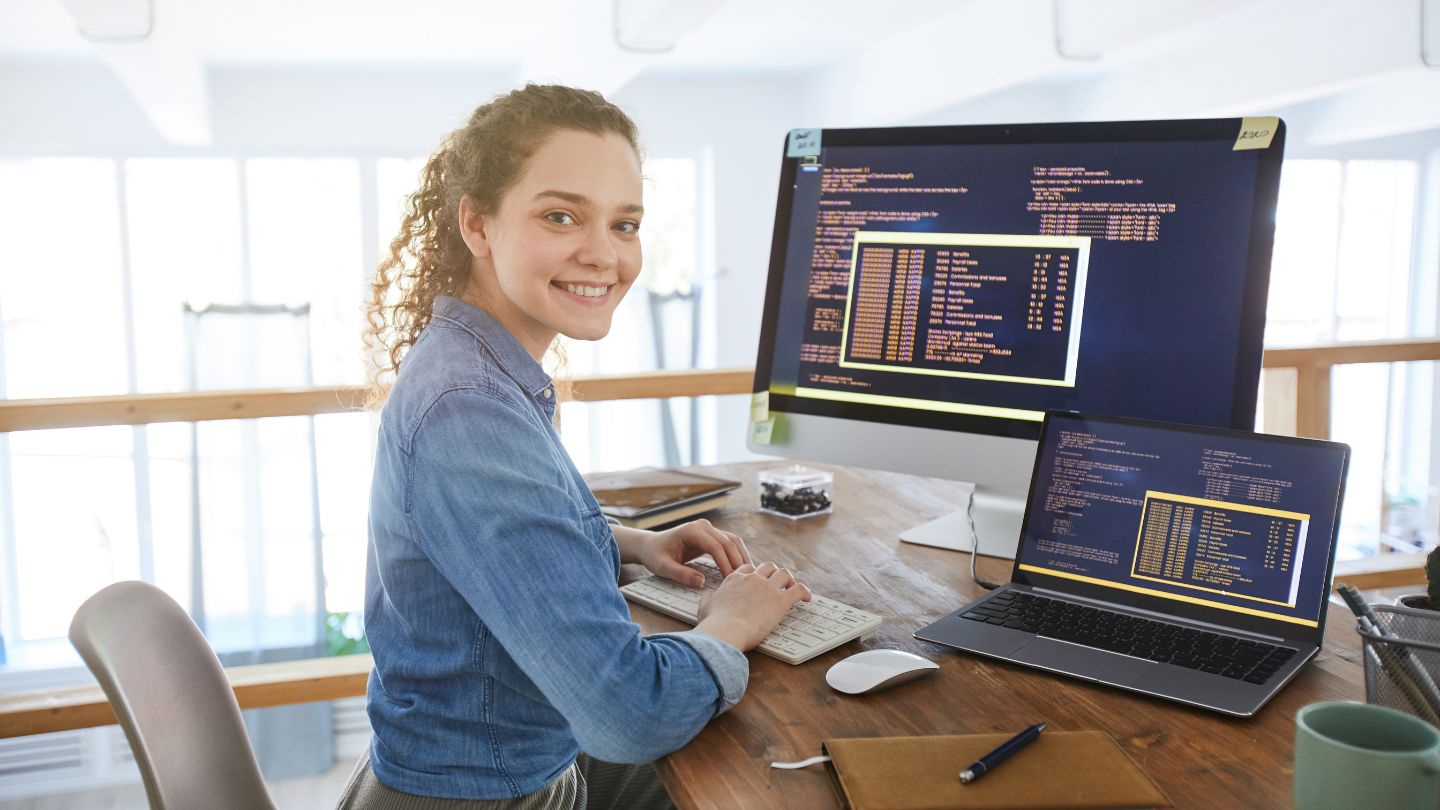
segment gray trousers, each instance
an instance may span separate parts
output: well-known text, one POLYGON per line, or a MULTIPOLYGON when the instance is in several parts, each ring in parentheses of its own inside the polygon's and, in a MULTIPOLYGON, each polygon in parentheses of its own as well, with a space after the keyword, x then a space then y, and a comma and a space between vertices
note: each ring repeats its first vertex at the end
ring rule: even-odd
POLYGON ((671 810, 675 806, 661 784, 653 764, 627 765, 602 762, 581 753, 574 764, 549 785, 519 798, 491 800, 472 800, 423 797, 396 791, 382 784, 371 772, 368 751, 361 756, 337 805, 337 810, 632 810, 671 810))

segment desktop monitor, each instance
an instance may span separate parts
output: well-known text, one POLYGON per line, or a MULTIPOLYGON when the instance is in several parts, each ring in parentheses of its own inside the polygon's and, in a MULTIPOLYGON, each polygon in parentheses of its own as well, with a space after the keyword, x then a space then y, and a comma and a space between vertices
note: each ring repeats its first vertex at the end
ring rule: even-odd
POLYGON ((974 482, 976 490, 965 510, 902 533, 904 541, 1013 557, 1043 414, 1052 408, 1220 427, 1253 429, 1284 131, 1279 118, 1215 120, 795 130, 785 140, 754 390, 769 397, 763 429, 752 430, 749 446, 754 452, 974 482))

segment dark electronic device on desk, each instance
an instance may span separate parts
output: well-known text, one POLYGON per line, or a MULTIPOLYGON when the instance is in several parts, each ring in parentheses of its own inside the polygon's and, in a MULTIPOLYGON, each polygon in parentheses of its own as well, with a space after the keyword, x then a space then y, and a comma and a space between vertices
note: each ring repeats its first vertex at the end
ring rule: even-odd
MULTIPOLYGON (((981 554, 1013 557, 1043 413, 1057 408, 1249 430, 1254 424, 1277 197, 1285 133, 1279 119, 1238 119, 808 130, 792 132, 785 143, 754 387, 769 399, 748 446, 757 453, 974 482, 973 516, 981 554)), ((900 534, 907 541, 965 551, 976 547, 964 510, 900 534)))
POLYGON ((1239 716, 1252 716, 1318 652, 1322 640, 1350 448, 1340 443, 1111 417, 1051 411, 1044 424, 1011 583, 918 631, 914 637, 997 658, 1239 716))

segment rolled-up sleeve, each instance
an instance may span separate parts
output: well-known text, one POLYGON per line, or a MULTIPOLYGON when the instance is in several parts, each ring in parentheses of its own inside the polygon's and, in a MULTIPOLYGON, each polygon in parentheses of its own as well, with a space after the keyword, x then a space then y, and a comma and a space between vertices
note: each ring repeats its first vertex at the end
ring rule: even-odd
POLYGON ((566 464, 553 458, 537 417, 485 390, 464 388, 443 393, 427 410, 411 437, 412 466, 405 507, 422 550, 478 615, 486 629, 568 722, 580 746, 595 758, 615 762, 646 762, 680 748, 697 734, 712 717, 736 704, 748 682, 748 662, 741 652, 711 636, 696 631, 643 637, 615 583, 609 555, 586 530, 586 521, 601 518, 584 512, 566 484, 566 464))
POLYGON ((652 641, 662 638, 672 638, 683 641, 694 649, 708 668, 720 689, 722 705, 719 712, 727 710, 737 704, 743 696, 748 684, 748 660, 743 653, 729 644, 706 633, 692 630, 683 632, 655 634, 647 638, 652 641))

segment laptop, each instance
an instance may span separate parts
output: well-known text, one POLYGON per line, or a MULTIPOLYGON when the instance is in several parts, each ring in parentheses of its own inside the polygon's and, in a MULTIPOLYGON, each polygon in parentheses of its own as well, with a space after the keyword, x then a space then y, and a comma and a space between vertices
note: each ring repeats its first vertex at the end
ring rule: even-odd
POLYGON ((1252 716, 1320 651, 1350 448, 1339 443, 1052 410, 1044 421, 1011 581, 915 633, 914 637, 983 655, 1238 716, 1252 716))

